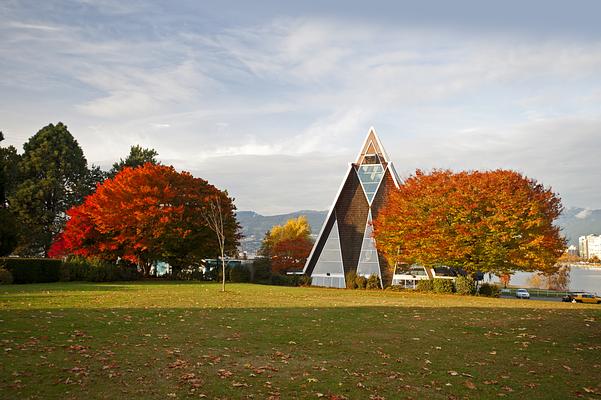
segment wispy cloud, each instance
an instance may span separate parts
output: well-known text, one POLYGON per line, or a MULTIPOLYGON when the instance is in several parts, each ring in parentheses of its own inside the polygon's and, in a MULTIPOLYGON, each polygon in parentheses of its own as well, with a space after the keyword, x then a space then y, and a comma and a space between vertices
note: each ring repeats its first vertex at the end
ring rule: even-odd
POLYGON ((201 95, 201 90, 210 85, 210 79, 204 75, 193 61, 189 60, 181 64, 162 67, 108 67, 101 68, 89 66, 77 76, 80 81, 106 93, 104 97, 96 98, 78 106, 81 111, 90 115, 109 118, 114 117, 135 117, 151 115, 166 109, 171 109, 175 106, 181 106, 186 107, 186 103, 192 102, 196 103, 196 97, 201 95))
POLYGON ((233 194, 240 187, 239 208, 260 207, 255 195, 272 209, 324 208, 331 200, 326 192, 311 185, 338 187, 337 161, 341 172, 353 158, 368 128, 374 124, 401 171, 410 172, 417 167, 488 168, 506 167, 522 170, 558 189, 570 205, 601 206, 601 195, 592 189, 600 177, 597 153, 601 150, 601 109, 598 102, 601 91, 601 38, 541 37, 493 32, 476 35, 470 32, 404 24, 385 24, 325 16, 280 17, 205 27, 200 16, 165 15, 161 6, 132 3, 122 7, 117 1, 104 4, 83 1, 80 8, 97 19, 93 25, 70 14, 70 20, 8 11, 3 15, 10 23, 0 27, 0 90, 15 99, 0 110, 6 136, 24 137, 57 118, 66 121, 92 161, 106 163, 123 155, 132 143, 156 148, 162 157, 179 167, 190 169, 228 185, 233 194), (303 174, 296 164, 321 177, 290 183, 290 173, 303 174), (267 185, 254 188, 248 181, 250 172, 254 180, 260 172, 271 175, 267 185), (312 193, 310 206, 303 194, 312 193))
POLYGON ((61 27, 42 24, 27 23, 15 21, 10 21, 7 25, 12 28, 30 30, 44 31, 55 32, 63 30, 61 27))
POLYGON ((592 214, 592 210, 588 209, 584 209, 576 214, 575 217, 579 219, 586 219, 592 214))

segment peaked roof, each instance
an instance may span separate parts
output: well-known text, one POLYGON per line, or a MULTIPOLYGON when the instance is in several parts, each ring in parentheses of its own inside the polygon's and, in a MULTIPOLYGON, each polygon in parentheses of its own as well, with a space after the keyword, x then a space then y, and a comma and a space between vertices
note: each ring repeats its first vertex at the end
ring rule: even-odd
POLYGON ((361 164, 365 155, 372 155, 376 154, 385 162, 389 162, 390 160, 382 145, 376 132, 374 127, 371 127, 368 133, 361 149, 356 159, 356 164, 361 164))

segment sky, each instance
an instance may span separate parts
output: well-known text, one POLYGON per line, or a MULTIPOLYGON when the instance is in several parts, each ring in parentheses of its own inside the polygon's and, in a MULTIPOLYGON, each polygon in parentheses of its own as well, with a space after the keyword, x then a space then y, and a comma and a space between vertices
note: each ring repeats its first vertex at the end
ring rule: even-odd
POLYGON ((82 147, 89 162, 107 168, 137 144, 158 150, 160 161, 208 180, 235 197, 238 209, 273 214, 309 209, 324 210, 330 206, 348 166, 355 158, 370 127, 374 127, 402 178, 419 169, 449 168, 455 170, 512 168, 557 191, 566 207, 601 208, 601 3, 594 1, 513 1, 493 2, 470 1, 371 2, 189 1, 5 1, 0 4, 0 125, 8 144, 21 149, 24 142, 48 123, 64 122, 82 147))

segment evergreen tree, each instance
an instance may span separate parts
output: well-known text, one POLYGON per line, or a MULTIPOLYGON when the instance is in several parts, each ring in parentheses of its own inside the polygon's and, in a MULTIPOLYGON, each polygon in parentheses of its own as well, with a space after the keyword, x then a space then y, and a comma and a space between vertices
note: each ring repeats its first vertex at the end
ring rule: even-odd
POLYGON ((135 168, 143 165, 147 163, 150 163, 155 165, 159 164, 156 158, 159 154, 153 149, 142 148, 139 144, 134 146, 131 146, 129 155, 124 159, 120 159, 120 161, 113 164, 112 168, 107 175, 112 178, 118 173, 126 167, 130 167, 135 168))
MULTIPOLYGON (((17 176, 16 171, 16 167, 19 157, 13 145, 6 148, 0 146, 0 256, 5 256, 11 254, 16 247, 18 238, 17 231, 17 225, 14 217, 8 208, 7 196, 12 192, 16 184, 17 176)), ((0 143, 4 140, 3 132, 0 132, 0 143)))
POLYGON ((8 197, 11 209, 28 235, 24 235, 17 250, 20 254, 35 255, 46 255, 53 238, 61 231, 67 218, 65 211, 74 205, 80 203, 90 191, 90 185, 85 183, 91 178, 82 149, 63 123, 60 122, 56 125, 50 124, 39 131, 24 144, 24 151, 19 164, 19 183, 14 193, 8 197))
MULTIPOLYGON (((0 208, 8 208, 8 196, 13 193, 18 182, 17 166, 20 158, 15 147, 13 146, 5 147, 0 147, 0 208)), ((0 143, 4 140, 3 132, 0 132, 0 143)))

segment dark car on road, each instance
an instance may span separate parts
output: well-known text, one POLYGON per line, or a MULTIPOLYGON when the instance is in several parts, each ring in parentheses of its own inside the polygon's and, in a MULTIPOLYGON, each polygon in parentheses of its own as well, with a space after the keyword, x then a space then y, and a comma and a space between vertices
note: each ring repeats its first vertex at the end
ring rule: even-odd
POLYGON ((583 303, 601 304, 601 298, 593 294, 585 292, 572 292, 562 298, 562 302, 583 303))
POLYGON ((583 294, 583 292, 571 292, 566 295, 562 297, 562 301, 565 302, 573 302, 573 301, 576 295, 583 294))

